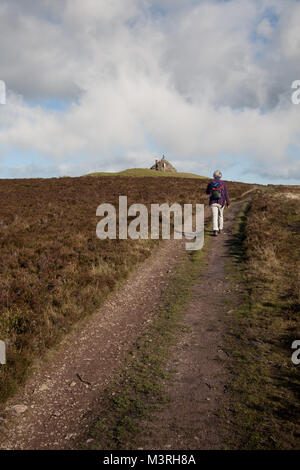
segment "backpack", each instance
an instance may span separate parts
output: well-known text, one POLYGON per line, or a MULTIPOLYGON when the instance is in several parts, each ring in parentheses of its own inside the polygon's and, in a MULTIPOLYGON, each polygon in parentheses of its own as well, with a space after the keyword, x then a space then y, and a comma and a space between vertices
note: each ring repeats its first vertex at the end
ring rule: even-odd
POLYGON ((212 200, 216 200, 216 201, 223 198, 224 194, 224 187, 222 182, 220 181, 212 181, 210 185, 211 194, 212 200))

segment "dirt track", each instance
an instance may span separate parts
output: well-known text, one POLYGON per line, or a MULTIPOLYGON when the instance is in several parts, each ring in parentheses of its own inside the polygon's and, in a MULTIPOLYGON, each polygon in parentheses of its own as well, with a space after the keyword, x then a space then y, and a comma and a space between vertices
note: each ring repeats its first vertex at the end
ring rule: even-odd
POLYGON ((227 403, 226 384, 230 378, 222 362, 226 357, 226 353, 223 348, 224 321, 223 314, 237 302, 236 288, 228 279, 225 268, 226 260, 230 255, 229 250, 232 233, 241 204, 237 203, 226 212, 225 227, 223 234, 213 239, 208 251, 207 266, 198 284, 193 287, 191 300, 186 311, 184 322, 188 332, 179 343, 174 346, 169 362, 170 370, 175 367, 177 371, 172 382, 168 388, 167 394, 171 399, 170 404, 164 406, 163 410, 155 415, 149 423, 144 423, 144 432, 138 442, 138 447, 145 449, 175 449, 179 450, 194 449, 224 449, 224 441, 227 434, 228 422, 225 426, 217 411, 227 403))
MULTIPOLYGON (((168 274, 184 255, 184 242, 170 240, 161 244, 152 255, 105 303, 99 311, 78 325, 65 339, 58 350, 54 351, 37 369, 22 391, 7 403, 0 416, 4 433, 0 445, 0 449, 71 449, 73 441, 84 435, 97 414, 101 392, 108 384, 116 368, 121 365, 124 358, 137 336, 151 321, 152 312, 157 304, 168 280, 168 274)), ((228 289, 224 276, 224 261, 228 253, 226 246, 239 207, 238 203, 226 213, 227 220, 225 233, 212 241, 209 251, 209 265, 203 278, 194 289, 192 300, 187 310, 185 323, 193 329, 174 349, 172 358, 178 361, 178 373, 170 391, 174 405, 166 407, 165 411, 157 417, 152 433, 156 438, 149 438, 150 428, 141 439, 141 448, 221 448, 216 409, 224 390, 225 377, 221 366, 216 359, 222 355, 222 323, 220 319, 228 289)))

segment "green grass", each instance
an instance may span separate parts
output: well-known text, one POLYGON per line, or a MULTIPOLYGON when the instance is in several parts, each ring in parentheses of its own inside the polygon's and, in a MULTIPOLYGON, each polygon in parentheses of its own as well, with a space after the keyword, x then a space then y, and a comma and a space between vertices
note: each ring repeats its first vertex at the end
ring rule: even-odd
POLYGON ((141 168, 135 168, 131 169, 127 169, 119 172, 95 172, 83 176, 115 176, 138 177, 145 177, 149 176, 162 177, 171 177, 190 178, 194 178, 207 179, 207 177, 191 173, 178 172, 174 173, 168 172, 163 172, 149 169, 141 168))
POLYGON ((205 256, 208 240, 203 250, 186 253, 185 261, 179 264, 163 297, 160 306, 155 313, 154 321, 137 340, 114 381, 105 392, 103 406, 104 410, 89 437, 93 439, 91 449, 106 449, 110 450, 123 449, 136 449, 136 438, 141 428, 141 424, 145 425, 145 420, 151 419, 151 415, 169 400, 163 382, 170 379, 173 371, 166 372, 166 365, 170 352, 170 348, 186 330, 182 323, 185 307, 190 295, 191 287, 198 279, 206 265, 205 256))

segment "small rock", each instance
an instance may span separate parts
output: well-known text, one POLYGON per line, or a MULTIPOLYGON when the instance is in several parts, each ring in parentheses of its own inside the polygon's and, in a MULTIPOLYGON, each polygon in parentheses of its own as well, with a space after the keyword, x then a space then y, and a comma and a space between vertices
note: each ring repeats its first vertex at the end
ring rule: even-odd
POLYGON ((21 414, 25 412, 28 408, 28 406, 24 405, 16 405, 11 408, 18 414, 21 414))
POLYGON ((70 383, 70 387, 72 387, 76 386, 76 382, 74 381, 70 383))
POLYGON ((73 433, 69 433, 65 436, 65 440, 69 440, 75 437, 77 435, 73 433))
POLYGON ((94 441, 94 439, 90 438, 91 439, 87 439, 86 443, 88 444, 94 441))
POLYGON ((49 390, 49 388, 47 384, 45 382, 44 385, 43 383, 39 389, 39 391, 44 391, 49 390))

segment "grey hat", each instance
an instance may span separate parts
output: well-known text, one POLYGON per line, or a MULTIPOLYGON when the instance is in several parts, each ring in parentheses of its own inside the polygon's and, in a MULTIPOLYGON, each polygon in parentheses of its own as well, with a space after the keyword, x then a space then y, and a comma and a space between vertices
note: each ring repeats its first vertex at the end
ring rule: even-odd
POLYGON ((222 176, 222 172, 219 170, 215 170, 213 174, 213 177, 216 178, 221 178, 222 176))

